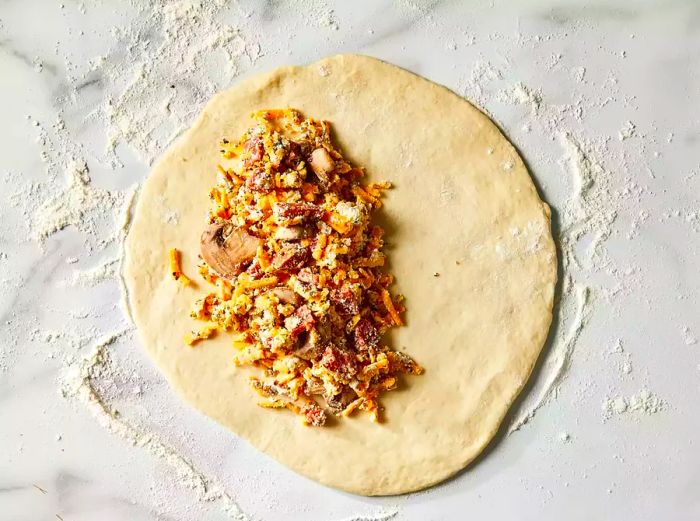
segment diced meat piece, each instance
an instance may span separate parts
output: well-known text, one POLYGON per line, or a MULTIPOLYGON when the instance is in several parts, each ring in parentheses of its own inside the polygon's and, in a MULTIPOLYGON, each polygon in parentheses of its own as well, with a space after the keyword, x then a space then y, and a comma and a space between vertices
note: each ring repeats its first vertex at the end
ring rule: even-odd
POLYGON ((297 274, 297 279, 301 282, 308 285, 313 286, 318 286, 318 278, 313 272, 310 268, 302 268, 297 274))
POLYGON ((262 139, 258 136, 247 139, 243 147, 251 154, 244 162, 245 166, 250 166, 259 161, 263 158, 265 151, 262 139))
POLYGON ((330 294, 331 301, 335 306, 337 312, 343 315, 354 315, 359 314, 362 294, 360 284, 346 284, 340 288, 332 290, 330 294))
POLYGON ((247 178, 245 183, 246 187, 253 191, 266 193, 271 191, 274 187, 274 176, 269 172, 262 168, 258 168, 251 176, 247 178))
POLYGON ((250 275, 253 280, 261 279, 264 273, 261 268, 257 261, 253 261, 250 265, 245 271, 250 275))
POLYGON ((305 331, 310 331, 314 324, 314 317, 308 306, 302 305, 291 315, 285 319, 285 327, 293 336, 297 336, 305 331))
POLYGON ((284 222, 289 221, 299 222, 313 220, 318 220, 322 218, 324 213, 323 209, 317 205, 309 203, 281 203, 275 203, 273 210, 273 215, 279 220, 284 222))
POLYGON ((363 318, 358 321, 354 331, 354 336, 355 346, 357 350, 362 351, 378 347, 380 339, 380 335, 379 332, 373 323, 367 318, 363 318))
POLYGON ((315 404, 305 406, 302 410, 306 423, 312 426, 323 426, 327 419, 325 411, 319 406, 315 404))
POLYGON ((309 160, 309 164, 312 170, 319 180, 320 187, 325 191, 327 191, 330 185, 330 172, 335 168, 335 162, 325 148, 320 147, 314 150, 311 154, 309 160))
POLYGON ((353 353, 345 350, 342 350, 333 345, 327 346, 319 363, 328 370, 341 375, 346 378, 350 378, 357 373, 357 361, 353 353))
POLYGON ((311 361, 319 358, 322 352, 322 348, 320 345, 320 338, 318 332, 312 328, 309 332, 301 332, 298 337, 299 341, 299 347, 294 352, 295 355, 305 360, 311 361))
POLYGON ((281 303, 285 304, 289 304, 296 305, 299 303, 299 296, 291 289, 285 286, 279 286, 269 290, 277 297, 281 303))
POLYGON ((221 276, 230 279, 239 274, 254 259, 258 247, 261 243, 260 239, 249 234, 243 229, 235 226, 229 222, 215 222, 208 227, 201 236, 200 245, 202 256, 209 266, 221 276))
POLYGON ((329 409, 335 414, 339 414, 351 403, 358 397, 355 391, 350 388, 346 388, 339 394, 332 396, 326 397, 326 402, 329 409))
POLYGON ((274 235, 275 239, 279 240, 283 240, 290 241, 299 240, 303 238, 308 237, 309 233, 309 229, 303 226, 295 225, 297 226, 281 226, 276 229, 274 235))
POLYGON ((297 243, 286 243, 280 250, 273 259, 272 264, 275 269, 284 271, 297 270, 301 269, 305 264, 310 254, 309 249, 297 243))
POLYGON ((298 165, 302 158, 302 148, 300 144, 292 141, 290 142, 285 154, 284 161, 285 166, 290 169, 295 169, 297 165, 298 165))

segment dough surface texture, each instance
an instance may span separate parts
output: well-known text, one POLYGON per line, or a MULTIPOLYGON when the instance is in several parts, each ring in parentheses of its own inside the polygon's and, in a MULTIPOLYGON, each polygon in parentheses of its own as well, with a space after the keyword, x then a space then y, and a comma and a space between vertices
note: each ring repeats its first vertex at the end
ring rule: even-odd
POLYGON ((548 206, 541 201, 522 159, 493 122, 475 107, 443 87, 384 62, 364 56, 340 55, 303 67, 285 67, 253 77, 214 97, 190 130, 163 155, 142 188, 127 239, 124 271, 130 307, 144 347, 178 394, 190 404, 295 471, 324 484, 362 495, 389 495, 418 490, 440 482, 464 468, 486 447, 528 378, 544 344, 551 324, 557 262, 548 206), (334 140, 350 163, 365 167, 370 181, 390 180, 395 187, 386 193, 380 224, 385 228, 390 271, 396 276, 395 291, 406 296, 406 326, 395 329, 386 341, 409 354, 426 369, 422 376, 403 378, 399 390, 382 395, 385 423, 375 424, 363 413, 320 428, 307 427, 290 411, 273 411, 257 407, 258 396, 249 388, 248 377, 256 371, 233 366, 231 340, 225 333, 191 348, 183 344, 183 335, 198 326, 188 315, 193 302, 208 288, 197 272, 199 242, 209 206, 208 192, 215 182, 221 138, 237 139, 251 124, 250 113, 256 109, 289 107, 301 110, 306 116, 331 121, 334 140), (181 249, 184 271, 198 286, 185 287, 170 278, 168 249, 181 249), (178 213, 177 223, 163 215, 170 210, 178 213))

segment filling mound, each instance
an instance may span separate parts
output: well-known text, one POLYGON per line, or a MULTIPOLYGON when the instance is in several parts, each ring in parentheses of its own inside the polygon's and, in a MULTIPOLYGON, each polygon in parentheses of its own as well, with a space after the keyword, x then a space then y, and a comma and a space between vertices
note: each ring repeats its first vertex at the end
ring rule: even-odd
MULTIPOLYGON (((380 421, 380 395, 397 387, 399 374, 421 374, 422 368, 406 354, 390 349, 381 340, 387 329, 402 325, 403 298, 390 292, 394 277, 384 270, 383 229, 371 222, 372 213, 381 206, 382 192, 390 187, 389 183, 362 184, 364 169, 351 165, 332 144, 329 122, 305 118, 298 110, 263 110, 252 115, 256 122, 238 141, 221 140, 222 158, 215 187, 211 191, 212 205, 207 225, 201 237, 201 276, 217 288, 196 302, 191 316, 207 324, 185 337, 190 346, 219 332, 231 332, 236 350, 235 364, 259 367, 261 375, 251 378, 251 387, 264 398, 258 403, 263 407, 291 409, 309 425, 324 426, 329 414, 344 417, 356 411, 366 411, 374 421, 380 421)), ((191 283, 179 268, 179 255, 172 251, 173 276, 184 283, 191 283)))

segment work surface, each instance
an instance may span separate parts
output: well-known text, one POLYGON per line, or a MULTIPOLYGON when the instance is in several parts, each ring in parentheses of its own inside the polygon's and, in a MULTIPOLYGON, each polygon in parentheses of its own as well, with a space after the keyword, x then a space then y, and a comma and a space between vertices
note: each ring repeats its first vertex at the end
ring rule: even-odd
MULTIPOLYGON (((73 2, 7 0, 0 7, 0 182, 3 199, 0 217, 0 521, 59 519, 67 521, 278 519, 321 521, 487 519, 538 520, 694 520, 700 518, 700 451, 696 445, 700 422, 700 335, 698 255, 700 244, 700 5, 696 2, 554 1, 445 2, 240 2, 73 2), (486 454, 462 474, 435 489, 400 497, 363 499, 328 489, 294 474, 179 401, 144 354, 121 302, 120 261, 131 205, 152 161, 190 123, 211 95, 242 78, 283 64, 302 63, 342 52, 369 54, 411 70, 462 94, 492 116, 525 157, 544 199, 552 206, 561 263, 557 313, 551 337, 533 380, 486 454)), ((176 226, 179 216, 164 203, 162 218, 176 226)))

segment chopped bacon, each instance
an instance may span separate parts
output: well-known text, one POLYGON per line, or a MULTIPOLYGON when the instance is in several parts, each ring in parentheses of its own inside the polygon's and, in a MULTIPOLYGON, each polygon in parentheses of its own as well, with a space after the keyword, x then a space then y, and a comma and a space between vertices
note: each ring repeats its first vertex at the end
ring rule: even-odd
POLYGON ((255 280, 260 279, 263 275, 264 273, 257 260, 254 260, 252 264, 250 265, 246 271, 251 277, 251 278, 255 280))
POLYGON ((319 335, 312 329, 307 335, 306 331, 299 334, 298 338, 300 346, 293 352, 298 357, 309 361, 317 358, 320 354, 321 348, 318 341, 319 335))
POLYGON ((277 202, 273 208, 273 214, 278 218, 280 218, 285 221, 292 220, 300 222, 308 220, 317 220, 322 218, 324 214, 324 210, 320 206, 309 203, 289 203, 277 202))
POLYGON ((315 321, 314 317, 307 305, 302 305, 291 315, 285 319, 285 327, 293 336, 297 336, 303 332, 311 329, 315 321))
POLYGON ((326 346, 326 348, 320 361, 320 365, 321 365, 330 371, 341 374, 347 378, 350 378, 357 373, 357 360, 351 352, 344 350, 342 350, 333 345, 326 346))
POLYGON ((307 423, 312 426, 323 426, 327 419, 325 411, 319 406, 315 404, 311 404, 304 407, 302 410, 303 415, 307 423))
POLYGON ((286 155, 284 159, 284 163, 287 168, 294 169, 298 165, 302 158, 302 149, 301 145, 297 143, 292 141, 289 145, 286 155))
POLYGON ((354 335, 355 345, 358 350, 363 351, 377 348, 379 344, 380 338, 379 332, 372 322, 367 318, 362 318, 357 324, 354 331, 354 335))
POLYGON ((258 168, 245 182, 246 187, 253 191, 268 193, 274 188, 274 178, 271 173, 262 168, 258 168))
POLYGON ((275 256, 272 262, 273 267, 278 270, 283 270, 287 271, 292 270, 298 270, 304 266, 310 254, 309 249, 299 244, 293 243, 286 243, 275 256))
POLYGON ((297 274, 297 279, 301 282, 306 285, 313 286, 313 287, 318 286, 318 275, 315 275, 311 269, 307 267, 300 270, 297 274))
POLYGON ((246 151, 250 152, 251 155, 244 162, 245 166, 250 166, 255 163, 261 160, 264 156, 265 149, 262 140, 259 136, 255 136, 245 141, 244 147, 246 151))
POLYGON ((330 298, 339 313, 346 315, 355 315, 360 312, 361 296, 359 285, 352 285, 346 284, 340 288, 332 290, 330 294, 330 298))

